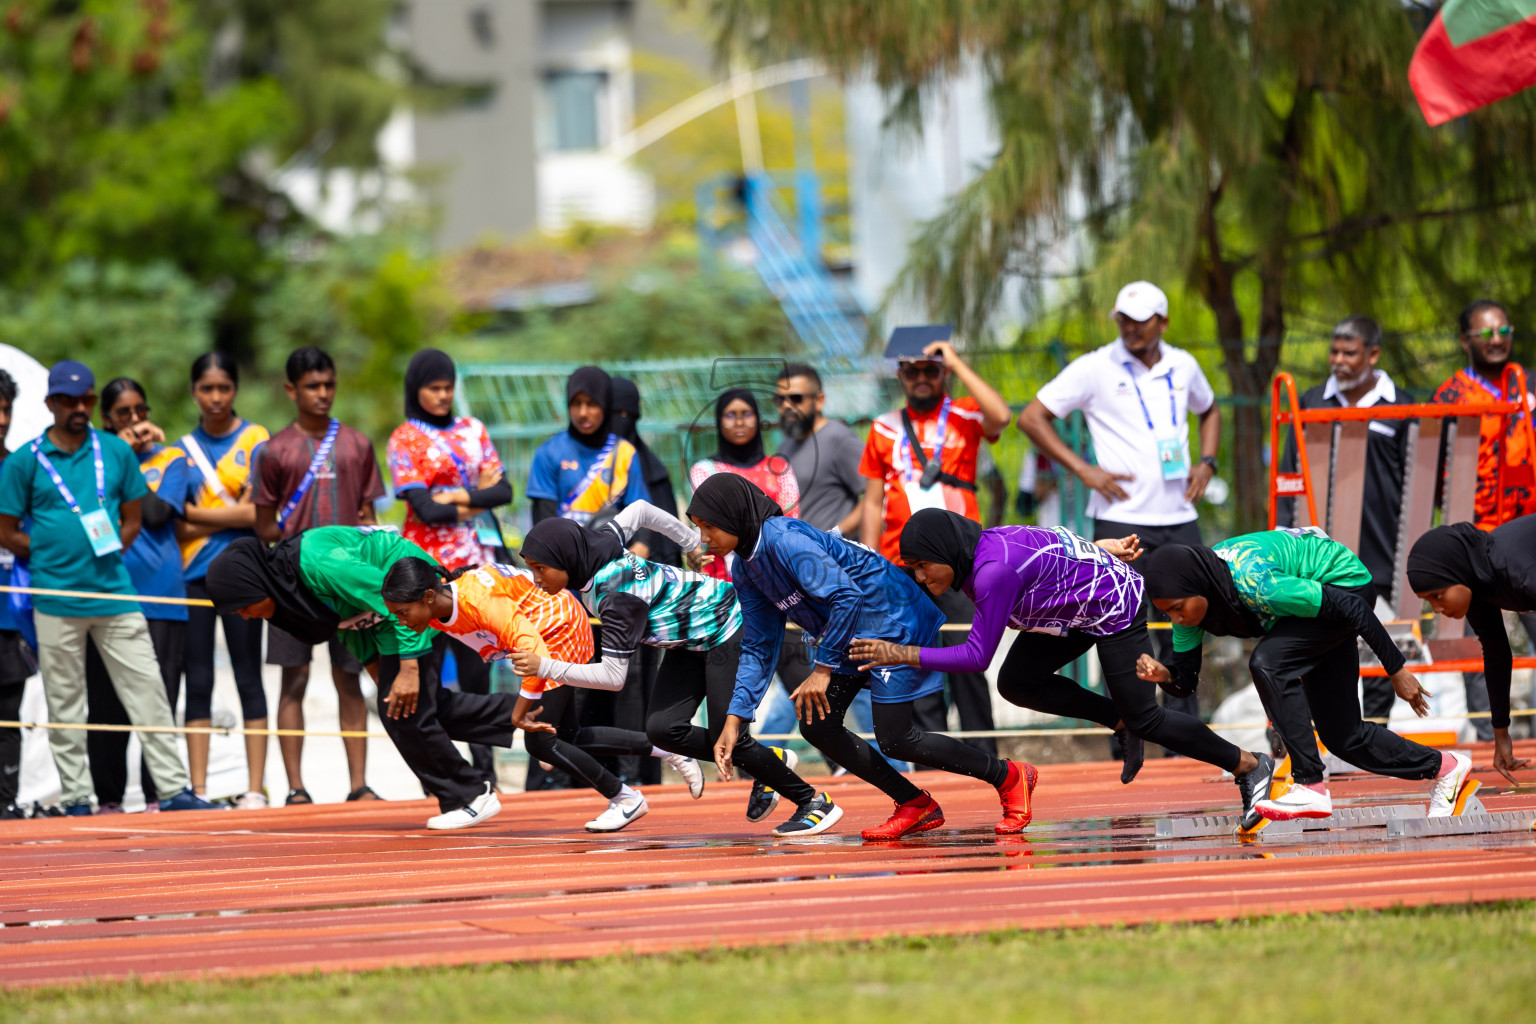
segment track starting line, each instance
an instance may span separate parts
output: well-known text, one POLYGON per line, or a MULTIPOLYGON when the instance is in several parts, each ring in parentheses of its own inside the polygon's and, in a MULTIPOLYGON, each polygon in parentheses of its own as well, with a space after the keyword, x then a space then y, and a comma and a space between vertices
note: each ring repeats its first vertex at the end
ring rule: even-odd
MULTIPOLYGON (((1271 822, 1254 832, 1245 834, 1243 838, 1261 840, 1272 837, 1294 837, 1309 833, 1330 834, 1353 829, 1385 828, 1389 838, 1482 834, 1536 830, 1536 809, 1490 813, 1477 795, 1471 795, 1460 815, 1430 819, 1424 804, 1395 804, 1340 807, 1330 817, 1271 822)), ((1213 838, 1237 834, 1240 815, 1198 815, 1158 819, 1154 838, 1163 839, 1213 838)))

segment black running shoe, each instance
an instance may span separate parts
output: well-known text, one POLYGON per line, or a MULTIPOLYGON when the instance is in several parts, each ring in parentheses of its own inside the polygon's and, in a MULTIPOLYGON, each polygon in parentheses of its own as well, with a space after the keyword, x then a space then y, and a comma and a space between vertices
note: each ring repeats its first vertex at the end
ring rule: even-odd
POLYGON ((1257 802, 1268 798, 1275 773, 1276 760, 1268 754, 1254 752, 1257 763, 1256 767, 1248 772, 1234 777, 1241 794, 1243 803, 1243 812, 1239 827, 1243 831, 1251 830, 1264 820, 1255 806, 1257 802))
POLYGON ((773 830, 773 835, 782 837, 791 836, 808 836, 817 834, 830 828, 839 821, 843 814, 842 809, 835 804, 827 793, 822 792, 809 802, 798 808, 794 816, 773 830))
POLYGON ((10 802, 0 809, 0 820, 9 820, 24 819, 28 816, 23 809, 14 802, 10 802))
POLYGON ((1144 764, 1144 744, 1142 738, 1131 733, 1126 729, 1119 729, 1113 732, 1123 754, 1121 777, 1122 784, 1130 784, 1136 777, 1144 764))
MULTIPOLYGON (((759 821, 771 814, 779 801, 780 795, 760 780, 754 780, 746 811, 747 820, 753 822, 759 821)), ((768 749, 792 770, 797 766, 798 758, 795 752, 787 748, 769 746, 768 749)))

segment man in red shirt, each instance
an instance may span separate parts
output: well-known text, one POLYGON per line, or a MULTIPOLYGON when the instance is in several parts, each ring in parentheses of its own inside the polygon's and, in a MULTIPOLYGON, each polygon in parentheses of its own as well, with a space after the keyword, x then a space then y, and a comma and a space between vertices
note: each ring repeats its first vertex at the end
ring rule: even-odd
MULTIPOLYGON (((898 360, 898 376, 907 400, 905 408, 883 414, 873 422, 858 471, 867 479, 861 518, 860 541, 900 565, 899 538, 906 521, 921 508, 942 507, 981 522, 976 494, 977 462, 982 440, 995 444, 1012 416, 1007 402, 966 364, 947 340, 934 340, 922 348, 922 355, 898 360), (954 400, 948 395, 951 373, 964 385, 970 396, 954 400)), ((993 729, 989 688, 984 673, 950 674, 948 687, 964 730, 984 731, 993 729)), ((937 600, 949 623, 971 623, 974 608, 968 597, 953 588, 937 600)), ((947 728, 947 717, 941 693, 916 702, 921 727, 932 731, 947 728)), ((946 646, 965 642, 964 631, 944 632, 946 646)), ((994 739, 967 741, 995 756, 994 739)))
MULTIPOLYGON (((1526 425, 1522 417, 1510 417, 1502 430, 1500 416, 1481 416, 1474 519, 1476 527, 1487 532, 1510 520, 1536 511, 1536 495, 1532 484, 1530 462, 1536 452, 1528 451, 1526 425), (1498 494, 1500 459, 1505 463, 1505 493, 1498 494)), ((1504 370, 1510 364, 1514 331, 1505 308, 1495 300, 1479 298, 1464 309, 1458 321, 1460 343, 1469 363, 1441 385, 1431 398, 1434 403, 1455 404, 1507 400, 1501 387, 1504 370)), ((1468 711, 1488 711, 1489 701, 1484 673, 1465 673, 1464 678, 1468 711)), ((1490 718, 1472 719, 1479 740, 1493 740, 1493 729, 1490 718)), ((1536 612, 1519 616, 1532 640, 1536 644, 1536 612)), ((1525 398, 1528 417, 1534 401, 1528 393, 1525 398)))
MULTIPOLYGON (((330 417, 338 382, 332 358, 320 349, 306 346, 293 352, 287 360, 285 392, 295 404, 297 418, 257 450, 251 475, 256 482, 256 533, 265 543, 275 543, 316 526, 376 524, 374 502, 385 493, 373 446, 368 437, 330 417)), ((282 667, 281 688, 277 718, 278 729, 304 729, 302 704, 309 677, 312 647, 269 625, 267 663, 282 667)), ((329 643, 333 679, 337 687, 339 722, 342 731, 366 731, 368 710, 360 685, 361 667, 337 640, 329 643)), ((312 803, 301 779, 302 736, 281 736, 279 744, 290 787, 288 803, 312 803)), ((366 739, 344 738, 350 777, 350 800, 378 799, 365 783, 366 739)))

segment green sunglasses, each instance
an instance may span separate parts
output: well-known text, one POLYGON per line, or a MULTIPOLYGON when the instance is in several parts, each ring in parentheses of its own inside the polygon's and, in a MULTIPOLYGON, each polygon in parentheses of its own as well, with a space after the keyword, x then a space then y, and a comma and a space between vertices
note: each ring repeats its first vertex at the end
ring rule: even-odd
POLYGON ((1491 340, 1496 335, 1503 339, 1509 339, 1513 334, 1514 329, 1509 324, 1498 328, 1484 328, 1480 330, 1468 332, 1468 337, 1478 337, 1485 341, 1491 340))

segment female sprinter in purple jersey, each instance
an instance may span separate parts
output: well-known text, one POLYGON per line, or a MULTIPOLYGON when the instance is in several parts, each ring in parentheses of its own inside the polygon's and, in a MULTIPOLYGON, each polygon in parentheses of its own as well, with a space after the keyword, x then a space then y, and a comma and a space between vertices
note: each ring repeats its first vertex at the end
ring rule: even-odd
MULTIPOLYGON (((1137 677, 1136 661, 1143 652, 1151 652, 1142 577, 1124 564, 1140 555, 1138 537, 1091 542, 1061 528, 1001 527, 983 531, 979 524, 947 510, 924 509, 907 521, 900 538, 901 556, 920 582, 936 595, 957 586, 976 603, 974 621, 964 646, 921 648, 856 638, 849 657, 879 665, 907 664, 942 672, 981 672, 990 665, 1006 626, 1020 631, 998 675, 998 692, 1012 704, 1060 716, 1090 720, 1232 772, 1243 796, 1244 825, 1259 820, 1252 804, 1268 795, 1275 762, 1268 754, 1246 752, 1216 735, 1199 719, 1159 707, 1154 685, 1137 677), (1110 697, 1092 693, 1056 671, 1096 646, 1110 697)), ((1128 783, 1140 768, 1140 743, 1129 746, 1121 780, 1128 783)))

